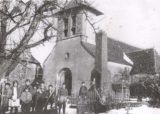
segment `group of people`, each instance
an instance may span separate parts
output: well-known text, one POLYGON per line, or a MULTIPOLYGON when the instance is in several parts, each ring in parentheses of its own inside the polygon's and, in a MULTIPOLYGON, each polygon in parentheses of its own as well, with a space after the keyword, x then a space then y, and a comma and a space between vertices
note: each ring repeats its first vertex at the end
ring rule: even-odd
POLYGON ((58 94, 56 94, 56 91, 53 85, 49 85, 47 89, 45 86, 45 83, 43 82, 38 85, 32 86, 29 79, 28 78, 25 82, 25 85, 21 86, 17 83, 19 82, 15 80, 11 86, 11 84, 6 82, 1 85, 0 94, 0 104, 1 102, 0 109, 1 113, 4 114, 10 111, 10 113, 18 113, 18 109, 22 108, 21 109, 24 114, 28 114, 30 111, 40 113, 47 110, 47 107, 50 103, 50 108, 52 108, 52 106, 56 101, 57 99, 61 101, 62 103, 59 104, 59 110, 61 110, 62 106, 65 114, 65 104, 67 99, 68 93, 67 89, 65 88, 65 84, 63 84, 63 87, 58 90, 58 94))
MULTIPOLYGON (((0 110, 2 114, 4 114, 9 111, 11 112, 9 113, 18 113, 19 106, 24 114, 28 114, 30 111, 40 113, 46 111, 49 104, 50 104, 50 108, 53 108, 53 106, 51 105, 55 104, 55 109, 58 105, 58 110, 59 114, 60 114, 62 108, 63 112, 63 114, 65 114, 66 108, 66 104, 68 97, 68 91, 65 84, 62 84, 62 87, 59 88, 57 92, 54 86, 53 88, 53 85, 49 85, 47 89, 44 82, 43 82, 38 85, 32 86, 29 79, 28 78, 25 82, 25 85, 21 86, 19 85, 18 81, 14 80, 12 86, 9 82, 8 84, 7 82, 1 85, 2 86, 0 90, 0 104, 1 102, 0 110)), ((82 84, 79 91, 79 100, 80 98, 82 102, 85 101, 89 104, 88 107, 91 112, 95 112, 97 102, 99 97, 98 97, 96 88, 94 82, 92 82, 90 87, 88 90, 86 86, 85 87, 85 82, 82 82, 82 84)))

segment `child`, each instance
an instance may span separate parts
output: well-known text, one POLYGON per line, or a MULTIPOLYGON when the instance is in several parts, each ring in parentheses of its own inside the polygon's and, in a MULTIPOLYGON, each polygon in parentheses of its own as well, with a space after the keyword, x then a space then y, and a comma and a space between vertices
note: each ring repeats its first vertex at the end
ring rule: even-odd
POLYGON ((33 86, 32 101, 31 105, 32 109, 32 112, 34 112, 36 108, 37 104, 37 86, 33 86))
POLYGON ((46 92, 47 100, 45 105, 46 107, 44 108, 47 108, 47 105, 50 104, 50 108, 52 109, 52 106, 55 101, 56 93, 54 87, 53 89, 53 85, 49 85, 48 88, 48 90, 46 92))
POLYGON ((20 99, 21 90, 19 86, 18 87, 18 82, 16 79, 14 82, 13 80, 12 94, 11 99, 9 99, 9 105, 11 108, 11 113, 13 113, 13 109, 15 109, 15 113, 17 114, 18 112, 18 107, 20 107, 20 101, 19 97, 20 99))
POLYGON ((32 99, 32 95, 30 91, 29 92, 29 88, 25 88, 24 91, 24 93, 23 91, 20 98, 22 107, 22 111, 24 114, 28 114, 30 111, 31 103, 32 99))
POLYGON ((10 88, 10 84, 9 83, 5 83, 5 86, 3 91, 2 92, 2 102, 1 100, 2 104, 1 102, 2 108, 2 112, 5 114, 6 111, 8 111, 9 103, 9 98, 11 97, 12 93, 11 89, 10 88))
POLYGON ((43 107, 44 109, 47 99, 46 92, 46 88, 43 82, 42 82, 40 86, 37 90, 37 104, 36 108, 38 108, 36 110, 38 113, 43 112, 43 107))

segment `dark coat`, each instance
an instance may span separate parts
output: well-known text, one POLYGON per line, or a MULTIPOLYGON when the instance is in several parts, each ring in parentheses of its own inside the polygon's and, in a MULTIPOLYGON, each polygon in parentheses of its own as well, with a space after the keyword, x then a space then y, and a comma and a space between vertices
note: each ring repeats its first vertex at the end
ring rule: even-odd
POLYGON ((2 106, 8 106, 9 100, 11 98, 12 94, 12 92, 10 88, 6 89, 5 88, 2 95, 2 99, 1 103, 2 101, 2 106))
POLYGON ((51 99, 55 99, 56 95, 56 92, 54 91, 50 92, 48 89, 46 92, 47 97, 51 99))
POLYGON ((56 103, 56 91, 51 91, 47 90, 46 92, 47 98, 47 104, 50 103, 52 105, 55 101, 56 103))
POLYGON ((43 88, 39 88, 37 91, 36 96, 37 96, 37 100, 42 99, 47 99, 46 88, 42 89, 43 88))
POLYGON ((35 93, 33 88, 30 84, 29 86, 25 85, 21 87, 22 91, 20 92, 22 92, 27 88, 28 88, 31 94, 34 95, 34 93, 35 93))
POLYGON ((59 98, 61 96, 66 96, 67 98, 68 94, 68 90, 63 88, 61 88, 58 90, 58 94, 59 98))
POLYGON ((88 91, 86 86, 81 86, 79 92, 79 96, 83 97, 87 96, 87 93, 88 91))

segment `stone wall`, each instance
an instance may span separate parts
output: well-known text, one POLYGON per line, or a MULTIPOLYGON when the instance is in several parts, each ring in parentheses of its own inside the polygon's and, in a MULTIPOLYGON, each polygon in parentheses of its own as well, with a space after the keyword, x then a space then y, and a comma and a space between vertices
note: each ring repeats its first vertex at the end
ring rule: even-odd
POLYGON ((80 38, 79 36, 74 38, 65 40, 58 42, 47 59, 46 60, 44 64, 44 71, 43 75, 47 85, 52 84, 55 86, 56 86, 56 82, 59 72, 64 68, 68 68, 71 70, 72 76, 72 93, 77 94, 78 92, 82 81, 85 81, 87 86, 88 87, 89 87, 91 75, 91 71, 93 70, 94 66, 94 58, 82 47, 81 42, 81 36, 80 38), (69 57, 67 60, 65 57, 66 53, 69 53, 69 57))
POLYGON ((35 78, 36 69, 36 65, 34 64, 28 63, 26 67, 26 62, 25 64, 21 63, 23 64, 18 64, 16 67, 11 73, 8 78, 9 82, 11 83, 15 80, 17 80, 18 81, 20 85, 24 85, 24 83, 26 79, 30 79, 31 81, 32 82, 35 78))

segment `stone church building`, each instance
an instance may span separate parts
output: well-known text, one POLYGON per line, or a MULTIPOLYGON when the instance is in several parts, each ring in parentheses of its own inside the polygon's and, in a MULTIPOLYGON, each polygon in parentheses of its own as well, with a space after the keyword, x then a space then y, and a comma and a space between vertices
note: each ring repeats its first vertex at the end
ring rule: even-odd
POLYGON ((58 26, 57 39, 56 44, 50 54, 45 61, 43 67, 44 69, 43 76, 47 85, 52 84, 57 87, 60 87, 64 83, 65 83, 70 95, 77 95, 82 81, 84 81, 87 87, 89 87, 91 80, 95 80, 97 88, 101 88, 105 94, 113 93, 112 96, 116 96, 116 92, 113 92, 112 88, 112 84, 119 77, 121 77, 121 72, 126 68, 130 70, 132 65, 124 58, 125 53, 133 52, 138 50, 138 48, 134 47, 107 37, 107 35, 102 31, 96 34, 95 34, 93 29, 86 17, 86 15, 93 16, 99 16, 104 14, 95 8, 90 6, 88 3, 81 0, 72 0, 64 9, 59 11, 56 13, 58 26), (96 43, 89 43, 89 39, 94 39, 96 43))

